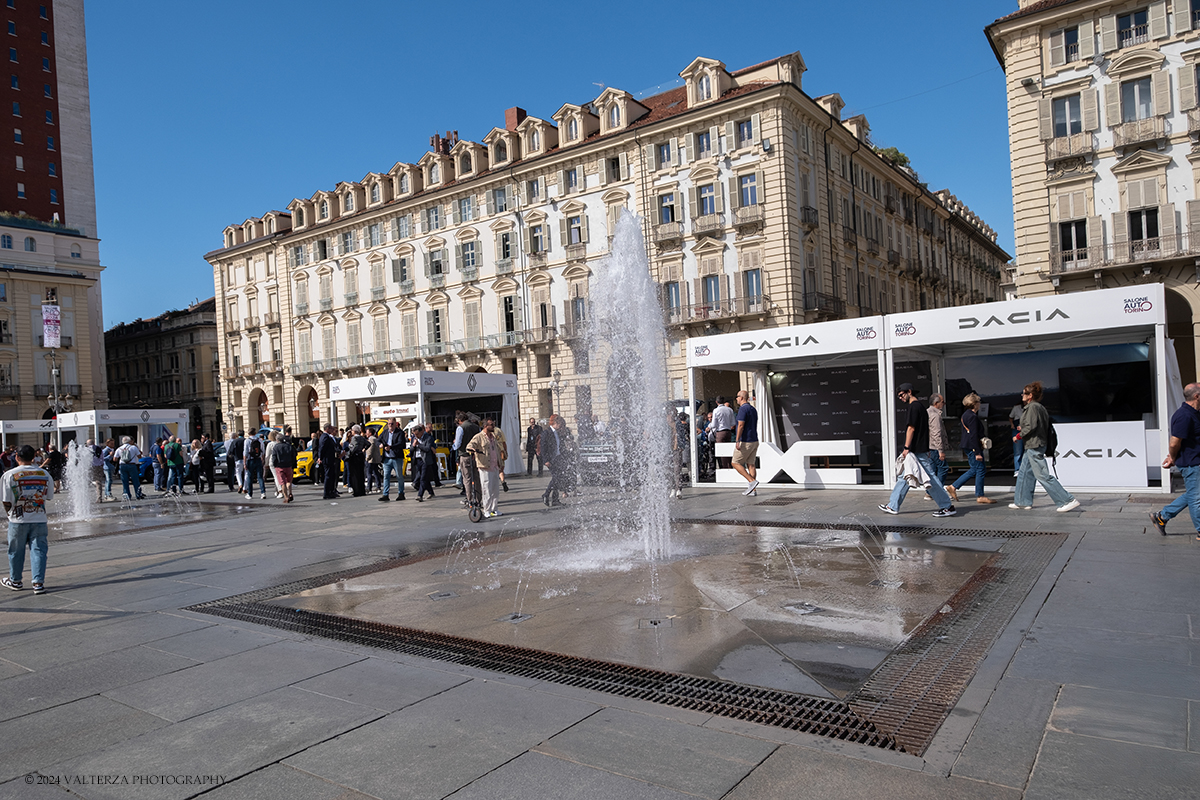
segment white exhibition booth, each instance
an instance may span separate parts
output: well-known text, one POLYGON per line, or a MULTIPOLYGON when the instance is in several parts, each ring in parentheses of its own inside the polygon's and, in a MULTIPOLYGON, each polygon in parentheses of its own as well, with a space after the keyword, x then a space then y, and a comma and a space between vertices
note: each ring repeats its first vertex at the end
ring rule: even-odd
POLYGON ((110 435, 113 428, 137 427, 136 444, 145 451, 158 435, 179 435, 188 441, 190 415, 187 409, 103 409, 59 414, 57 419, 60 430, 91 428, 91 437, 100 443, 110 435), (155 428, 163 428, 161 432, 155 428))
MULTIPOLYGON (((1003 396, 1036 379, 1057 390, 1055 355, 1109 346, 1135 347, 1142 361, 1115 365, 1136 367, 1149 377, 1112 388, 1112 394, 1134 397, 1141 419, 1056 423, 1059 440, 1056 474, 1067 488, 1085 491, 1147 491, 1150 479, 1162 481, 1155 491, 1170 492, 1169 472, 1159 466, 1166 452, 1170 417, 1183 400, 1171 344, 1166 338, 1165 288, 1159 283, 1101 290, 691 338, 687 345, 689 407, 695 409, 698 371, 752 372, 760 425, 759 480, 765 483, 784 473, 804 487, 862 484, 861 470, 847 467, 813 468, 813 457, 857 455, 868 437, 877 442, 885 469, 896 460, 898 431, 896 385, 910 379, 897 371, 914 363, 928 364, 931 374, 919 376, 938 393, 947 394, 947 381, 958 387, 958 374, 947 374, 947 360, 957 373, 973 362, 1004 365, 994 376, 976 377, 976 384, 1006 382, 1003 396), (787 445, 776 421, 777 411, 772 384, 789 375, 793 414, 803 415, 807 439, 787 445), (821 425, 839 433, 828 438, 811 438, 821 425)), ((718 470, 717 483, 744 486, 744 480, 731 470, 718 470)), ((1095 379, 1107 365, 1091 366, 1082 355, 1077 369, 1095 379)), ((692 471, 697 474, 697 444, 693 440, 692 471)), ((717 456, 729 455, 733 445, 718 446, 717 456)), ((1081 408, 1088 398, 1073 397, 1081 408)))
POLYGON ((399 417, 403 419, 412 417, 423 424, 429 415, 429 402, 474 397, 500 396, 502 400, 500 428, 506 432, 509 445, 505 470, 513 475, 524 470, 519 443, 523 430, 520 422, 517 377, 510 374, 467 373, 440 371, 412 371, 335 380, 330 383, 330 421, 338 426, 336 402, 370 402, 372 418, 399 417))
MULTIPOLYGON (((54 419, 42 419, 38 420, 5 420, 0 427, 0 449, 7 449, 7 436, 11 434, 30 433, 53 434, 57 435, 58 429, 54 419)), ((59 440, 56 444, 60 444, 59 440)))

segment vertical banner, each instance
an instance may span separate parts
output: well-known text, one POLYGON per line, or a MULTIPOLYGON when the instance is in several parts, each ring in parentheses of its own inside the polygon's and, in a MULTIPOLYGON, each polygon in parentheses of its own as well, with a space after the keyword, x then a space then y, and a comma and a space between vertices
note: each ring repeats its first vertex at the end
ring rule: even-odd
POLYGON ((42 306, 43 328, 43 347, 50 349, 56 349, 61 347, 60 324, 60 306, 45 304, 42 306))

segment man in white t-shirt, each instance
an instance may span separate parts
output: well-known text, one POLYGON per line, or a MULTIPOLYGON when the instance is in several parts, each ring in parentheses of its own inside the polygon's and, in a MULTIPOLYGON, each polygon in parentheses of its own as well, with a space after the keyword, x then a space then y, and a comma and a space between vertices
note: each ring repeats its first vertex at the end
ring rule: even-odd
POLYGON ((122 443, 113 454, 113 458, 118 467, 123 489, 123 495, 125 499, 131 499, 130 484, 132 483, 136 499, 146 499, 140 485, 141 467, 140 463, 141 451, 129 436, 122 436, 122 443))
POLYGON ((32 586, 35 594, 43 594, 47 550, 48 552, 46 504, 54 495, 54 480, 47 471, 31 465, 36 451, 27 445, 18 450, 16 455, 18 466, 4 473, 0 480, 0 499, 8 516, 8 542, 9 576, 0 580, 1 584, 12 590, 21 590, 26 547, 31 551, 32 586))

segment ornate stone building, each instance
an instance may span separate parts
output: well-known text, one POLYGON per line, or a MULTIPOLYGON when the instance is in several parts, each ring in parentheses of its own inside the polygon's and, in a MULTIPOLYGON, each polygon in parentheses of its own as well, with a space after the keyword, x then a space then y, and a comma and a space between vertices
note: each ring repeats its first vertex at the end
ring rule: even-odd
POLYGON ((105 333, 108 358, 107 370, 112 408, 185 408, 189 410, 192 438, 206 432, 218 440, 222 439, 220 407, 218 403, 220 391, 215 298, 195 303, 186 309, 169 311, 150 319, 119 324, 105 333))
POLYGON ((1200 1, 1166 0, 1115 3, 1096 0, 1018 0, 1018 11, 987 26, 986 33, 1006 74, 1017 252, 1010 290, 1023 296, 1129 286, 1133 297, 1141 283, 1156 282, 1166 284, 1168 336, 1174 340, 1184 382, 1195 381, 1197 373, 1196 312, 1200 310, 1200 193, 1196 190, 1200 176, 1200 108, 1197 101, 1197 69, 1200 64, 1200 1))
MULTIPOLYGON (((992 231, 949 192, 929 192, 914 172, 875 151, 865 117, 842 118, 842 100, 836 93, 813 99, 802 91, 803 59, 797 52, 733 72, 714 59, 697 58, 680 73, 681 86, 641 100, 613 86, 581 104, 567 103, 544 119, 514 108, 477 142, 438 136, 420 159, 291 201, 286 207, 226 228, 222 248, 210 252, 219 312, 223 404, 238 426, 266 423, 315 426, 330 402, 327 383, 337 377, 412 369, 480 370, 518 374, 525 417, 560 411, 570 416, 592 404, 587 382, 594 368, 582 336, 588 320, 589 275, 603 267, 615 223, 624 209, 640 214, 669 332, 670 394, 683 398, 683 340, 701 334, 983 301, 997 297, 1001 267, 1009 260, 992 231)), ((355 418, 355 407, 339 409, 340 420, 355 418)))

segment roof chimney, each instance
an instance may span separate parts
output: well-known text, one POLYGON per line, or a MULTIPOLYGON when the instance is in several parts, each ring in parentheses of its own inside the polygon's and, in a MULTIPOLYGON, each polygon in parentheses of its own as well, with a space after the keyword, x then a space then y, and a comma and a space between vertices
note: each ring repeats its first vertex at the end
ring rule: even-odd
POLYGON ((505 111, 505 130, 514 131, 525 118, 527 114, 525 110, 519 107, 513 107, 505 111))

